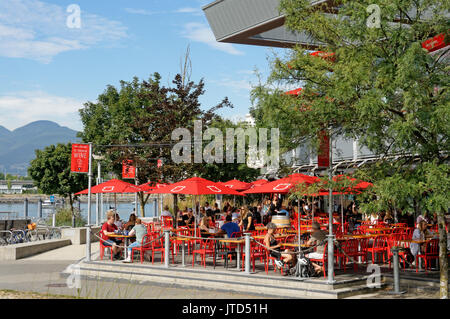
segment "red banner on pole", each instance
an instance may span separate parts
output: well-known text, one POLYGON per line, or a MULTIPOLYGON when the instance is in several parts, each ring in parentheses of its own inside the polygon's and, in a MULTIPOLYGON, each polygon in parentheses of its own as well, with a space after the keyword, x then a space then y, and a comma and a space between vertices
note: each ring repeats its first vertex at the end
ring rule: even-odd
POLYGON ((124 162, 123 160, 122 173, 122 178, 125 179, 134 179, 136 176, 136 170, 134 166, 133 165, 133 161, 131 160, 125 160, 124 162))
POLYGON ((319 134, 320 144, 319 148, 318 161, 318 168, 328 168, 330 163, 330 159, 329 155, 330 149, 330 140, 328 135, 326 131, 321 131, 319 134))
POLYGON ((71 172, 78 173, 89 173, 89 156, 90 158, 89 150, 89 144, 72 144, 71 165, 71 172))

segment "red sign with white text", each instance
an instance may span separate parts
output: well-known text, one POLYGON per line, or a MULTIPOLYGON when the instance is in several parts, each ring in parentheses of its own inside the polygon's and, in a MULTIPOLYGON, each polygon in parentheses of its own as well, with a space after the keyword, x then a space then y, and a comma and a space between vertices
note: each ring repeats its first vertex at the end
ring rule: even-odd
POLYGON ((330 149, 330 140, 328 135, 326 131, 321 131, 319 134, 320 142, 318 158, 318 168, 328 168, 330 163, 330 159, 329 155, 330 149))
POLYGON ((71 172, 78 173, 88 173, 89 171, 89 144, 72 144, 71 165, 71 172))
POLYGON ((136 176, 136 171, 134 166, 133 165, 133 161, 129 160, 125 160, 124 162, 123 160, 122 171, 122 178, 125 179, 134 179, 136 176))

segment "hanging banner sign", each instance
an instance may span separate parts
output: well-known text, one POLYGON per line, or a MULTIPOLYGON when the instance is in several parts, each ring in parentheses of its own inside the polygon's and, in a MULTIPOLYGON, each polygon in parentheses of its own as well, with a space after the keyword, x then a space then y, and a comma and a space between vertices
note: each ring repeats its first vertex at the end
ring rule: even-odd
POLYGON ((320 142, 318 158, 318 168, 328 168, 330 163, 329 152, 330 154, 330 140, 328 135, 326 131, 321 131, 319 134, 320 142))
POLYGON ((122 164, 122 178, 125 179, 134 179, 136 176, 136 170, 134 166, 133 165, 133 161, 131 160, 124 160, 122 164))
POLYGON ((71 163, 71 172, 76 173, 89 173, 89 156, 90 158, 89 150, 89 144, 72 144, 71 163))

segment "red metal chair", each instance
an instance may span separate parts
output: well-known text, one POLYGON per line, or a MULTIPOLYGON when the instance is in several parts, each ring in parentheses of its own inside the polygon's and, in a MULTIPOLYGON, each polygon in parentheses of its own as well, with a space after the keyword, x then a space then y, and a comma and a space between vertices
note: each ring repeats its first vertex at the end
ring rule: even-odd
POLYGON ((319 259, 310 258, 310 261, 313 262, 318 263, 322 263, 323 270, 324 276, 325 278, 326 276, 326 271, 328 260, 327 262, 328 254, 328 243, 326 242, 324 247, 324 251, 323 258, 319 259))
MULTIPOLYGON (((344 242, 345 243, 342 248, 345 253, 348 256, 344 256, 344 272, 346 272, 346 268, 347 264, 350 260, 349 261, 349 257, 356 259, 358 256, 359 251, 358 248, 358 240, 356 239, 351 239, 344 242)), ((357 269, 357 263, 353 262, 354 271, 358 270, 357 269)))
MULTIPOLYGON (((165 259, 165 247, 164 238, 159 238, 161 239, 152 242, 151 251, 152 249, 152 265, 154 262, 154 254, 160 252, 161 254, 161 263, 164 263, 165 259)), ((172 260, 174 260, 174 253, 172 248, 171 250, 171 245, 169 245, 169 248, 171 252, 172 256, 172 260)))
MULTIPOLYGON (((270 255, 270 251, 266 249, 265 250, 265 270, 266 274, 268 274, 270 263, 271 261, 275 273, 277 270, 277 268, 274 261, 278 259, 270 255)), ((280 271, 283 276, 283 268, 281 268, 280 271)))
POLYGON ((140 262, 143 263, 145 254, 145 252, 151 250, 152 248, 151 241, 153 240, 152 235, 148 234, 143 237, 140 247, 132 247, 131 258, 132 263, 134 260, 134 252, 139 252, 140 256, 140 262))
POLYGON ((198 249, 193 250, 192 268, 193 266, 194 268, 195 260, 195 255, 197 254, 201 256, 201 265, 203 265, 206 269, 206 259, 207 255, 213 255, 215 250, 214 243, 214 241, 210 240, 203 240, 202 242, 201 240, 200 248, 198 249))
MULTIPOLYGON (((266 256, 265 248, 253 241, 251 241, 250 252, 250 258, 253 268, 253 272, 255 272, 255 263, 256 259, 260 258, 260 262, 264 262, 264 260, 266 256)), ((242 254, 242 269, 246 268, 245 267, 245 261, 246 255, 244 251, 242 254)))
POLYGON ((433 239, 431 240, 425 244, 425 250, 423 253, 419 253, 417 256, 416 268, 416 272, 418 272, 418 263, 420 257, 424 260, 425 268, 425 272, 428 273, 427 269, 428 267, 428 262, 432 260, 438 260, 439 258, 439 240, 437 239, 433 239))
POLYGON ((377 254, 381 254, 382 256, 383 264, 385 261, 385 254, 388 248, 387 243, 387 238, 384 236, 378 236, 374 239, 372 247, 368 247, 367 250, 368 253, 371 254, 372 258, 372 263, 375 263, 376 255, 377 254))
MULTIPOLYGON (((402 247, 401 243, 399 241, 405 238, 403 233, 394 233, 389 237, 387 239, 387 247, 388 245, 387 251, 388 257, 389 269, 391 269, 391 263, 393 254, 392 252, 392 248, 395 247, 402 247)), ((400 260, 403 264, 403 269, 406 269, 406 261, 407 255, 406 251, 399 251, 398 254, 400 258, 401 256, 400 260)))
POLYGON ((111 257, 110 257, 112 262, 113 261, 113 257, 112 248, 111 246, 105 246, 104 243, 105 237, 102 230, 98 234, 98 235, 101 239, 99 240, 100 246, 100 260, 103 260, 104 254, 105 249, 109 249, 111 257))
MULTIPOLYGON (((182 240, 173 239, 172 242, 172 243, 174 246, 175 252, 175 256, 177 256, 179 248, 180 245, 184 245, 186 241, 182 240)), ((177 230, 177 234, 175 235, 189 236, 189 231, 188 227, 184 226, 178 228, 177 230)))

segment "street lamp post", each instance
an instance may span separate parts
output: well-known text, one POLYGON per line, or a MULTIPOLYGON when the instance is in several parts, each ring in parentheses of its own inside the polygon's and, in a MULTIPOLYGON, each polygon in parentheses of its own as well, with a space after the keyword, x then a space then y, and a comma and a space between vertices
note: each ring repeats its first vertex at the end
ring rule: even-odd
POLYGON ((91 260, 91 245, 90 238, 91 216, 91 198, 92 176, 92 143, 89 143, 89 161, 88 182, 88 214, 87 219, 86 240, 86 260, 89 261, 91 260))
POLYGON ((332 163, 332 135, 330 129, 329 144, 329 166, 328 171, 329 185, 329 220, 328 249, 328 283, 331 284, 335 283, 334 276, 334 247, 333 224, 333 191, 331 182, 333 173, 332 168, 333 168, 332 163))

